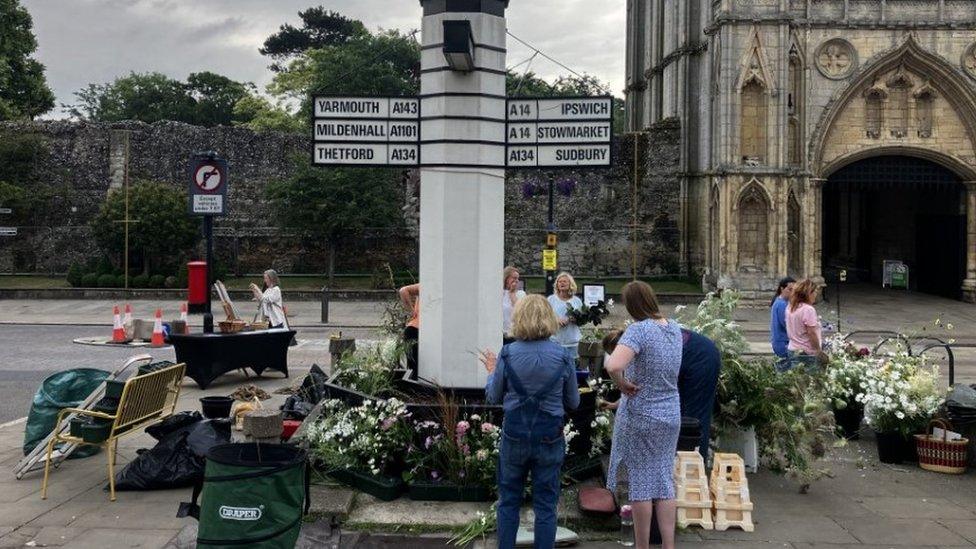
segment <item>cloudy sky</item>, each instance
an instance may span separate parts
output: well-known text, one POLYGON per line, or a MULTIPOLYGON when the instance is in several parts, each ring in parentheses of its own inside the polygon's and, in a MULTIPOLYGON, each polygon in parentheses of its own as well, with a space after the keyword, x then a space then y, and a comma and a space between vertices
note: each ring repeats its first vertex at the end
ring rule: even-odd
MULTIPOLYGON (((418 0, 20 0, 32 15, 39 46, 37 57, 47 68, 47 77, 59 104, 74 102, 74 92, 92 82, 102 83, 132 72, 158 71, 182 80, 191 72, 210 70, 238 80, 255 82, 262 89, 271 79, 267 60, 257 53, 265 38, 285 22, 298 23, 297 11, 319 4, 364 22, 370 28, 413 30, 420 27, 420 8, 418 0)), ((625 0, 512 0, 508 12, 508 30, 576 71, 597 76, 618 96, 624 84, 625 0)), ((538 56, 530 68, 539 75, 550 80, 568 71, 538 56)), ((529 58, 533 51, 509 38, 508 66, 513 66, 529 58)), ((64 117, 58 109, 48 116, 64 117)))

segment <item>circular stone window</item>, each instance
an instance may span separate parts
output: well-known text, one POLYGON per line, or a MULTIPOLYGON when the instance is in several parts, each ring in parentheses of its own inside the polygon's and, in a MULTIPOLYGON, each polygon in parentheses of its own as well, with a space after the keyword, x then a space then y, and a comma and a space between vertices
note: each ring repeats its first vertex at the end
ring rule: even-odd
POLYGON ((853 46, 845 40, 840 38, 834 38, 820 45, 816 52, 815 58, 816 66, 822 75, 831 79, 842 79, 851 75, 857 67, 857 55, 853 46))

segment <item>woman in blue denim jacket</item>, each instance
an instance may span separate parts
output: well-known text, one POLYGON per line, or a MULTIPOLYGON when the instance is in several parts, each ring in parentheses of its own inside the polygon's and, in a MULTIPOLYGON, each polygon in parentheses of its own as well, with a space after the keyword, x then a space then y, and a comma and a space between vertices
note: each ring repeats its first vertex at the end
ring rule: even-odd
POLYGON ((491 351, 482 352, 481 359, 489 374, 486 387, 486 400, 490 403, 502 403, 504 412, 498 469, 498 484, 499 498, 497 510, 498 546, 502 549, 514 548, 519 524, 519 511, 523 498, 525 478, 531 471, 532 481, 533 507, 535 515, 534 547, 548 549, 554 546, 556 527, 556 511, 560 490, 560 472, 566 449, 563 436, 564 408, 575 409, 580 404, 573 360, 564 348, 549 339, 558 329, 558 320, 544 297, 532 295, 519 301, 514 308, 512 333, 516 341, 503 347, 497 358, 491 351))

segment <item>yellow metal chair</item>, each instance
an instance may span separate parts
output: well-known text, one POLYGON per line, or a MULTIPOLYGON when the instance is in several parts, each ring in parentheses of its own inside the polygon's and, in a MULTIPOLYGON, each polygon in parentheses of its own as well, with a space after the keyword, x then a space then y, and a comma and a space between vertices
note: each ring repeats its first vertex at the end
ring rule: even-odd
POLYGON ((108 472, 110 491, 110 500, 115 501, 114 467, 116 459, 117 439, 127 434, 138 432, 144 427, 161 420, 173 414, 177 403, 185 370, 185 364, 180 363, 154 372, 132 377, 126 382, 115 415, 85 409, 69 408, 61 410, 52 436, 47 445, 41 499, 46 497, 52 453, 59 442, 99 446, 106 451, 108 459, 108 472), (81 437, 70 436, 67 432, 59 433, 59 427, 67 414, 73 414, 77 417, 86 417, 112 421, 112 428, 106 441, 96 443, 85 442, 81 437))

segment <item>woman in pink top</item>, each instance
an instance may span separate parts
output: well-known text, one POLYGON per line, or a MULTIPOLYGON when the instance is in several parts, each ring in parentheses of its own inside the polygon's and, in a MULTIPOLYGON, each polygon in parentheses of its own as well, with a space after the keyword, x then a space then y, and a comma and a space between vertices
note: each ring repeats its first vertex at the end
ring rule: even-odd
POLYGON ((789 340, 788 349, 794 359, 789 367, 794 367, 800 363, 810 366, 816 365, 819 359, 823 354, 822 348, 821 327, 817 313, 813 305, 816 300, 818 289, 817 285, 810 279, 804 279, 795 283, 786 314, 786 327, 789 340))

